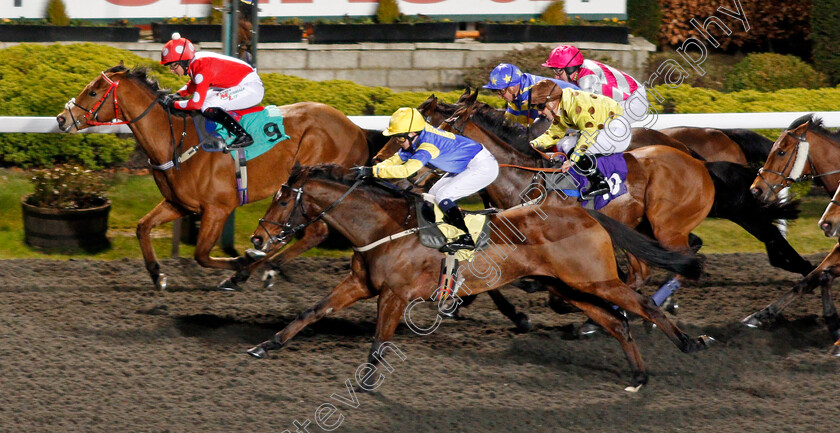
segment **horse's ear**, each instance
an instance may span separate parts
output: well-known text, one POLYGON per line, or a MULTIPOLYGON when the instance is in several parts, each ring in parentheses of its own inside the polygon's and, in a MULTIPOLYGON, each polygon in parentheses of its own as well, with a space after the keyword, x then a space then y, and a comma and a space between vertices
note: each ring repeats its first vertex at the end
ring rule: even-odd
POLYGON ((124 63, 123 59, 122 61, 121 59, 118 66, 123 67, 125 66, 124 63))
POLYGON ((467 86, 462 94, 460 99, 467 97, 471 92, 471 90, 470 86, 467 86))

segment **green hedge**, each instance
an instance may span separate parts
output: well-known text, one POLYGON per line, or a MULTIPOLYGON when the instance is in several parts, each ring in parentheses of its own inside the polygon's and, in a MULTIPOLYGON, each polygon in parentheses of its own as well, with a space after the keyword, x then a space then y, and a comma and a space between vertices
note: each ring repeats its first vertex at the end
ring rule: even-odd
MULTIPOLYGON (((22 44, 0 51, 0 91, 4 96, 0 101, 0 116, 55 116, 62 110, 65 102, 76 95, 101 72, 123 61, 128 67, 146 65, 152 68, 151 75, 159 79, 163 87, 178 89, 187 79, 174 76, 154 61, 137 56, 128 51, 95 44, 45 45, 22 44)), ((663 102, 651 101, 659 113, 757 112, 780 111, 828 111, 840 106, 840 88, 807 89, 788 89, 771 92, 749 90, 727 93, 684 85, 675 89, 661 85, 654 88, 665 98, 663 102)), ((134 140, 103 134, 1 134, 0 139, 0 166, 39 167, 65 162, 80 163, 91 168, 112 166, 127 160, 134 150, 134 140)), ((283 105, 301 101, 314 101, 328 104, 349 115, 390 115, 401 106, 417 106, 428 98, 430 92, 395 92, 387 88, 362 86, 348 81, 332 81, 316 82, 297 77, 274 74, 261 74, 267 89, 264 104, 283 105)), ((434 93, 445 102, 454 102, 462 91, 434 93)), ((481 95, 479 99, 496 107, 502 106, 502 100, 492 95, 481 95)))
POLYGON ((774 91, 789 88, 806 88, 813 89, 825 86, 826 78, 796 56, 771 53, 754 53, 747 56, 733 67, 731 71, 727 74, 724 89, 726 91, 734 91, 751 89, 761 91, 774 91))

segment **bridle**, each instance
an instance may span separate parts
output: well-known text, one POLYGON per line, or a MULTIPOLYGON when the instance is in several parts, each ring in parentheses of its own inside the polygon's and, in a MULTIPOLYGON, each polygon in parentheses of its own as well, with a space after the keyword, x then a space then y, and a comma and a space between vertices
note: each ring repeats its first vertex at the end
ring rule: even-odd
POLYGON ((819 173, 814 164, 810 154, 810 143, 807 139, 807 132, 818 133, 808 129, 800 135, 796 135, 787 129, 783 134, 792 137, 798 141, 795 151, 788 157, 781 171, 770 170, 763 167, 758 170, 758 176, 770 189, 774 193, 790 186, 794 183, 806 180, 814 179, 840 173, 840 170, 835 170, 824 173, 819 173), (767 181, 763 174, 764 172, 773 174, 778 176, 782 179, 782 183, 771 183, 767 181), (810 172, 815 174, 805 175, 801 175, 807 163, 810 172))
MULTIPOLYGON (((282 185, 280 191, 287 188, 295 194, 295 201, 286 222, 271 221, 264 218, 259 218, 259 226, 268 236, 265 248, 275 242, 283 244, 287 243, 292 237, 312 224, 320 220, 330 211, 337 206, 351 193, 361 184, 366 180, 364 179, 359 179, 335 201, 317 215, 313 217, 308 216, 302 203, 302 200, 305 193, 303 184, 297 189, 286 184, 282 185), (296 209, 299 209, 301 216, 306 220, 302 223, 294 226, 290 223, 296 209), (267 225, 281 226, 282 230, 277 235, 271 236, 267 225)), ((418 194, 405 190, 399 188, 387 182, 378 179, 374 179, 378 185, 382 186, 387 189, 395 191, 401 194, 406 200, 409 206, 409 210, 401 227, 407 226, 411 218, 410 205, 410 196, 419 196, 418 194)))
POLYGON ((157 99, 150 104, 140 115, 129 121, 119 121, 120 117, 120 110, 118 102, 117 91, 120 81, 111 80, 103 71, 100 76, 109 84, 108 89, 100 99, 94 103, 92 107, 88 109, 76 103, 76 97, 72 98, 65 104, 65 108, 69 113, 74 126, 78 127, 84 123, 92 126, 115 125, 133 124, 139 121, 149 113, 156 103, 157 99), (111 121, 101 121, 97 119, 98 113, 103 107, 105 102, 110 95, 113 95, 115 116, 111 121), (75 106, 86 112, 82 119, 76 119, 71 109, 75 106))

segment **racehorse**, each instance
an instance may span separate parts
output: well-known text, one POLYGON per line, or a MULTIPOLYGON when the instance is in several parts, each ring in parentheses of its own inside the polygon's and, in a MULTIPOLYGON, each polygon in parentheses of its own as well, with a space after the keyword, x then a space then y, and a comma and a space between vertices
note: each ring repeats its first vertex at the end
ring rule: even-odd
MULTIPOLYGON (((840 134, 830 132, 822 126, 822 120, 809 114, 796 119, 780 136, 774 144, 765 164, 751 186, 751 193, 761 200, 772 203, 779 200, 777 192, 797 181, 810 178, 818 179, 826 191, 833 196, 818 224, 827 236, 837 236, 840 223, 837 206, 840 197, 837 193, 840 182, 840 134)), ((809 293, 819 285, 822 293, 823 315, 830 333, 835 340, 831 355, 840 356, 840 321, 831 296, 831 284, 840 273, 840 243, 838 243, 816 268, 795 285, 793 289, 778 300, 744 319, 744 323, 752 327, 767 326, 776 320, 781 311, 803 294, 809 293)))
MULTIPOLYGON (((618 278, 613 244, 631 251, 636 257, 690 277, 699 276, 699 263, 696 258, 665 250, 653 241, 598 213, 563 205, 558 197, 549 197, 539 205, 541 210, 550 212, 550 224, 543 223, 542 216, 528 205, 488 215, 492 229, 489 237, 494 253, 492 266, 488 250, 478 252, 474 262, 461 266, 458 276, 465 278, 462 286, 475 293, 491 290, 523 277, 535 277, 561 281, 567 285, 548 285, 554 293, 577 306, 619 340, 632 370, 631 384, 626 389, 634 392, 648 381, 638 348, 630 335, 628 322, 607 303, 612 303, 656 324, 681 351, 688 353, 706 348, 707 337, 692 339, 680 330, 647 298, 634 291, 618 278)), ((414 204, 409 196, 358 180, 344 169, 333 165, 295 168, 286 186, 277 193, 263 220, 273 222, 265 226, 270 236, 286 236, 290 218, 296 215, 307 223, 321 219, 348 238, 356 249, 351 262, 351 273, 322 300, 306 311, 273 337, 248 351, 254 357, 265 358, 268 351, 282 348, 302 329, 329 314, 347 307, 359 300, 379 296, 376 332, 368 359, 373 369, 381 361, 387 348, 402 357, 390 341, 403 314, 408 326, 420 334, 420 327, 411 320, 411 308, 429 298, 445 303, 437 284, 442 254, 421 244, 417 236, 398 236, 398 232, 418 227, 414 204), (392 235, 392 241, 372 244, 392 235)), ((423 336, 435 331, 432 327, 422 327, 423 336)))
MULTIPOLYGON (((145 68, 128 69, 120 64, 100 74, 75 98, 71 100, 57 119, 61 131, 73 133, 91 126, 106 124, 119 120, 128 125, 149 158, 156 184, 164 198, 156 207, 139 221, 136 232, 148 271, 157 289, 165 289, 167 282, 155 255, 150 236, 152 228, 192 213, 201 214, 201 225, 194 257, 201 266, 237 270, 236 274, 221 283, 220 288, 235 289, 260 262, 245 257, 231 258, 212 258, 209 254, 220 235, 224 223, 232 211, 241 204, 238 192, 234 159, 226 153, 196 151, 199 140, 191 113, 172 114, 160 104, 160 97, 166 93, 155 80, 150 79, 145 68)), ((279 142, 264 154, 248 162, 248 201, 256 201, 274 194, 286 180, 294 163, 314 164, 320 162, 334 162, 349 167, 367 162, 371 151, 364 131, 338 110, 320 103, 302 102, 278 107, 282 113, 286 134, 291 138, 279 142)), ((317 244, 326 237, 326 225, 314 224, 304 236, 305 242, 317 244)))

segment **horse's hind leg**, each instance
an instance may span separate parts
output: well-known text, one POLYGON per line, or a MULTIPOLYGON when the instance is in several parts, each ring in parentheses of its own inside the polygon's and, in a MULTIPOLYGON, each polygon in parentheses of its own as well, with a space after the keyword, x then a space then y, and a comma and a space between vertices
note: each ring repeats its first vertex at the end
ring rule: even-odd
POLYGON ((696 340, 692 339, 667 318, 663 312, 654 304, 652 298, 640 294, 617 280, 614 284, 600 284, 589 292, 630 312, 638 315, 647 321, 654 323, 682 351, 686 353, 706 349, 706 337, 701 337, 696 340))
MULTIPOLYGON (((821 281, 820 285, 821 289, 821 298, 823 306, 823 316, 831 336, 834 340, 840 340, 840 318, 838 318, 838 313, 833 301, 831 290, 831 286, 834 279, 830 272, 825 272, 821 277, 821 281)), ((832 354, 836 355, 840 355, 840 353, 834 353, 836 349, 832 349, 832 354)))
POLYGON ((167 284, 166 277, 160 270, 160 265, 157 260, 151 238, 151 232, 152 228, 184 216, 185 214, 181 209, 169 201, 163 200, 151 211, 142 218, 138 223, 136 233, 141 249, 146 267, 157 289, 164 290, 167 284))
POLYGON ((352 272, 324 298, 314 306, 303 312, 270 340, 266 341, 246 352, 257 358, 265 358, 268 350, 275 350, 281 348, 299 332, 307 326, 319 320, 329 314, 347 307, 362 299, 367 299, 377 295, 367 285, 362 261, 355 254, 352 265, 352 272))
POLYGON ((546 284, 552 293, 582 310, 586 315, 598 324, 619 342, 625 354, 632 373, 631 383, 625 390, 631 392, 637 392, 643 385, 647 384, 648 378, 639 349, 632 337, 627 319, 603 300, 591 295, 568 289, 568 286, 561 284, 546 284))

